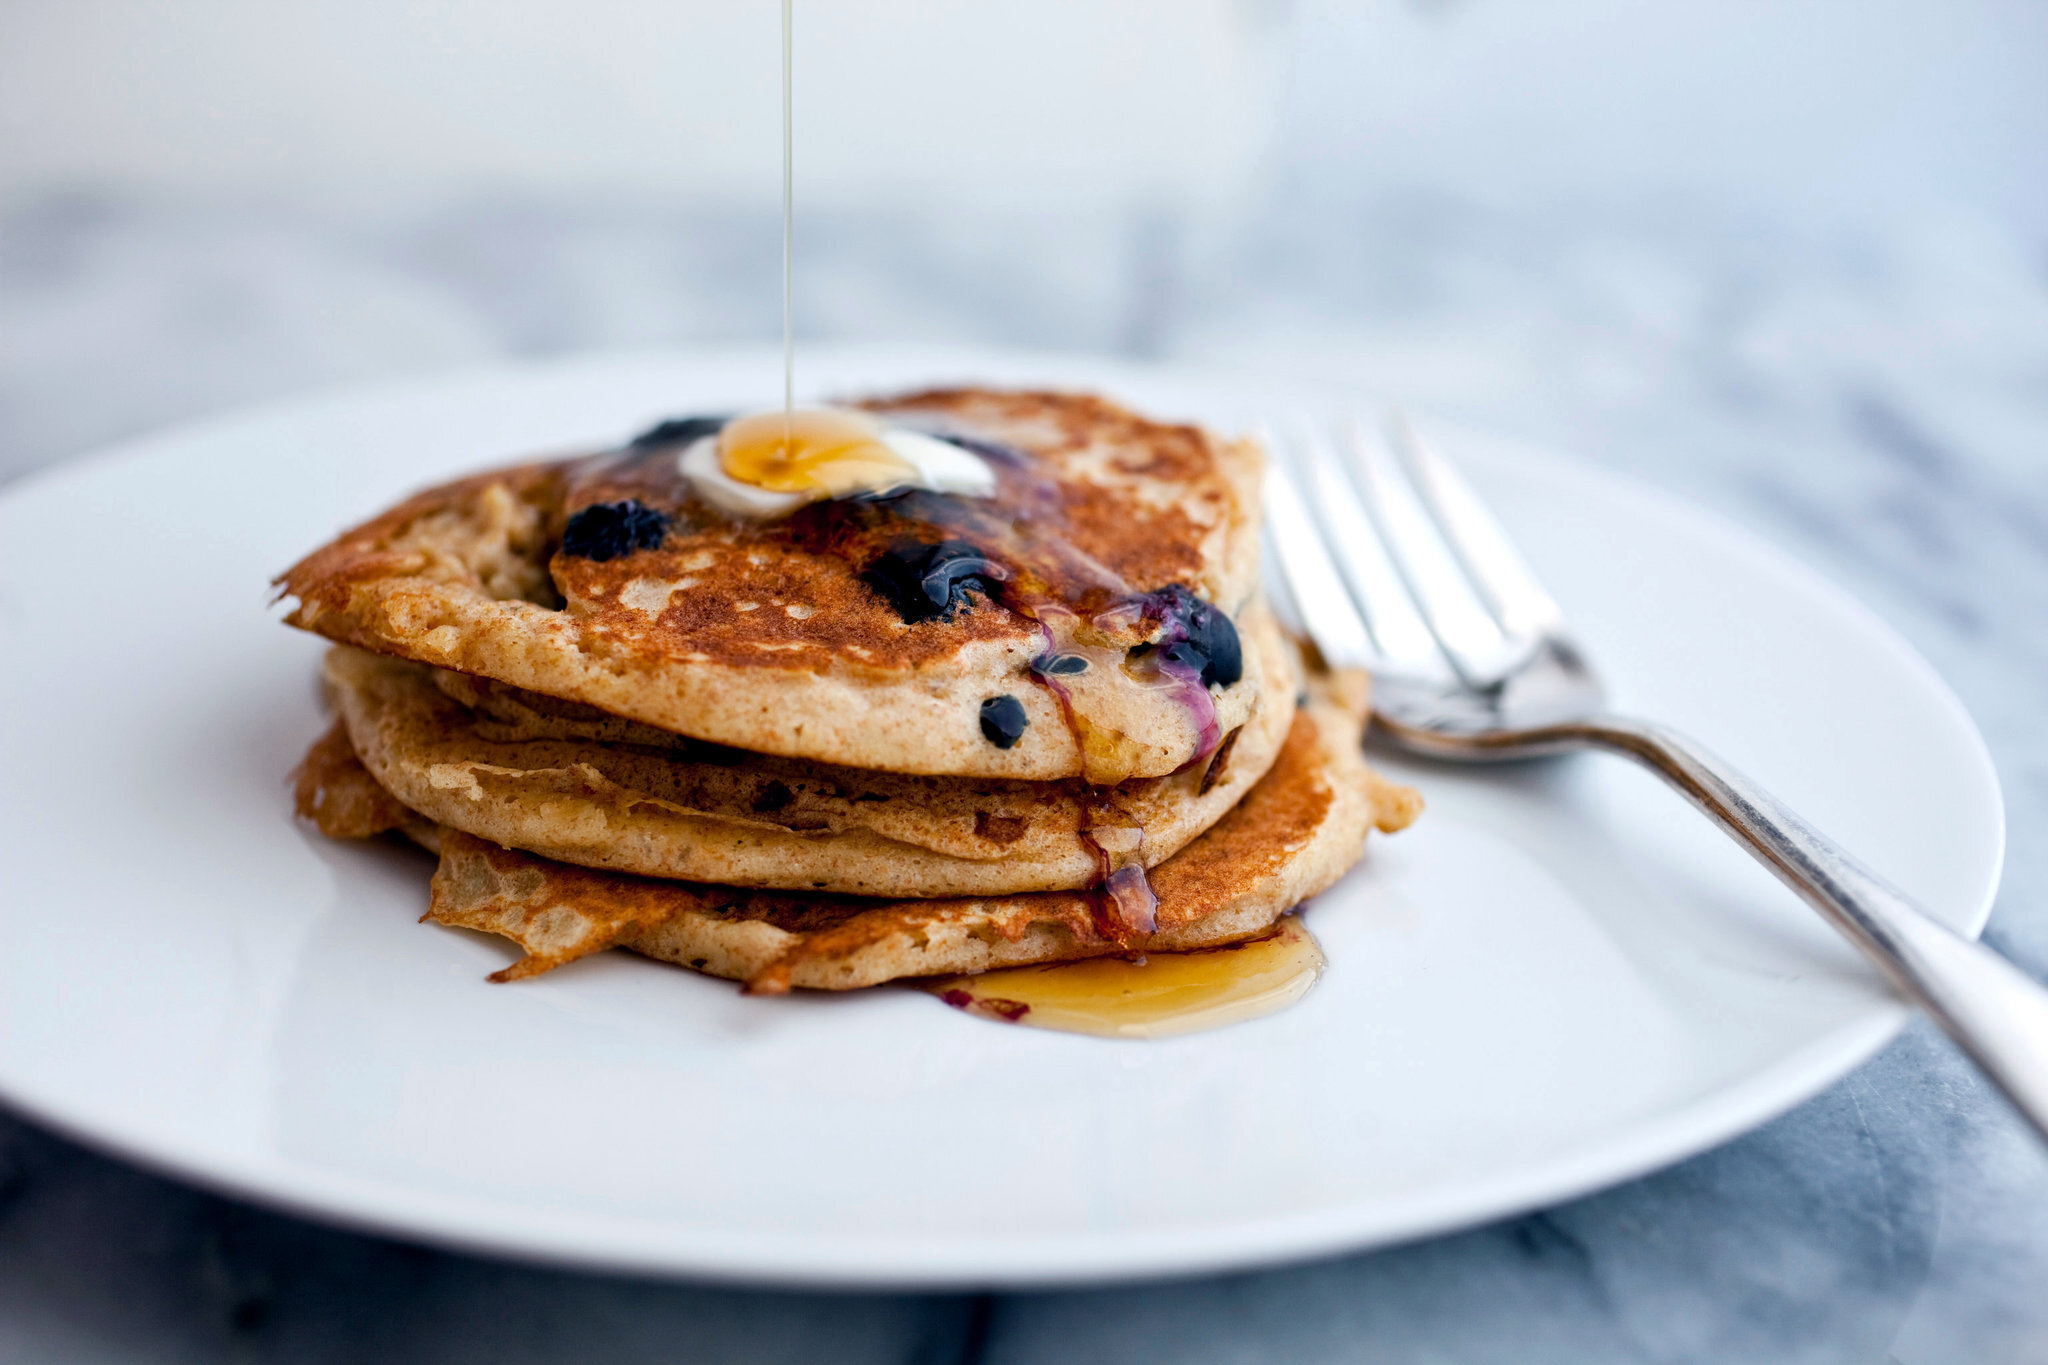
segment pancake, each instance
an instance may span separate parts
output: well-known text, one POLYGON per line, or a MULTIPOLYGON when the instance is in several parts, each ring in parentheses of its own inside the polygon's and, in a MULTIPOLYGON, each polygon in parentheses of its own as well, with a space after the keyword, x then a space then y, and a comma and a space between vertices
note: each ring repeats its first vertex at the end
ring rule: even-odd
POLYGON ((577 864, 650 876, 744 886, 907 897, 982 895, 1086 887, 1102 877, 1099 848, 1083 831, 1138 830, 1137 863, 1148 868, 1169 857, 1225 813, 1270 766, 1288 729, 1297 688, 1293 652, 1262 605, 1245 617, 1264 667, 1259 705, 1210 757, 1177 774, 1096 790, 1077 780, 1045 783, 875 773, 717 748, 648 727, 530 694, 480 690, 459 674, 438 679, 424 666, 347 647, 331 650, 325 674, 356 753, 383 789, 426 817, 496 843, 577 864))
POLYGON ((345 840, 367 839, 387 832, 407 830, 419 817, 376 781, 359 760, 345 725, 338 718, 324 735, 314 743, 294 774, 294 802, 296 815, 312 822, 326 837, 345 840))
POLYGON ((1219 441, 1196 427, 1155 423, 1097 397, 953 389, 875 403, 873 410, 928 429, 984 457, 998 482, 993 500, 914 491, 817 502, 776 522, 736 522, 706 508, 676 470, 679 450, 717 424, 669 423, 616 452, 495 471, 429 490, 337 538, 277 580, 297 605, 286 619, 334 640, 570 700, 685 736, 760 753, 870 770, 1039 781, 1084 777, 1100 786, 1175 772, 1245 723, 1257 701, 1257 676, 1168 667, 1178 642, 1223 635, 1256 590, 1261 454, 1252 443, 1219 441), (564 532, 580 514, 628 508, 631 532, 603 550, 564 549, 564 532), (1012 708, 1007 743, 982 720, 985 705, 1012 708), (896 591, 904 582, 944 599, 929 612, 896 591))
POLYGON ((1412 791, 1377 779, 1362 760, 1361 712, 1339 700, 1336 689, 1319 682, 1295 717, 1275 765, 1227 815, 1150 874, 1158 899, 1156 931, 1144 936, 1125 933, 1095 895, 1074 892, 924 900, 870 899, 743 890, 603 873, 500 847, 458 831, 443 829, 427 919, 500 935, 519 943, 526 955, 491 978, 510 981, 535 975, 615 946, 743 983, 754 993, 862 988, 896 978, 962 973, 1112 954, 1215 946, 1258 936, 1292 907, 1329 886, 1358 860, 1369 829, 1397 830, 1413 819, 1421 804, 1412 791))

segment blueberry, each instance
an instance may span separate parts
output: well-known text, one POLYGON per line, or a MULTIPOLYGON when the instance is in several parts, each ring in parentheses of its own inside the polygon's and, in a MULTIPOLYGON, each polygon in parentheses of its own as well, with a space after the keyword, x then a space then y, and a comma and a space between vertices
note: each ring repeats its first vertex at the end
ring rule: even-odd
POLYGON ((1166 626, 1166 643, 1160 647, 1164 660, 1199 669, 1202 684, 1229 687, 1241 680, 1243 667, 1241 643, 1235 627, 1228 615, 1180 585, 1171 585, 1151 595, 1147 610, 1166 626))
POLYGON ((719 416, 692 416, 666 420, 635 437, 629 444, 632 449, 641 450, 662 446, 685 445, 718 432, 727 424, 730 418, 719 416))
POLYGON ((1057 676, 1068 676, 1086 672, 1089 667, 1089 662, 1085 657, 1078 655, 1055 655, 1034 664, 1034 668, 1045 674, 1057 676))
POLYGON ((563 553, 602 562, 618 558, 637 551, 659 548, 669 527, 669 517, 637 500, 629 499, 620 502, 596 504, 582 508, 570 517, 566 525, 561 547, 563 553))
POLYGON ((957 539, 930 544, 907 542, 884 552, 865 569, 861 578, 887 601, 907 624, 933 619, 950 621, 972 588, 993 596, 993 585, 1005 581, 1009 575, 974 545, 957 539))
POLYGON ((1017 743, 1029 723, 1023 705, 1015 696, 1005 694, 985 700, 980 709, 980 727, 986 739, 1000 749, 1009 749, 1017 743))

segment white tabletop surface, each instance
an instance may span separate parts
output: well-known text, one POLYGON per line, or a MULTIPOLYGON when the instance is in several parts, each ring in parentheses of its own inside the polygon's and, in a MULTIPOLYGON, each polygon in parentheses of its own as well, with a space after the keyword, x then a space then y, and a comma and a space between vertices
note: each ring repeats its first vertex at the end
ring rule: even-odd
MULTIPOLYGON (((1987 940, 2038 975, 2048 973, 2048 731, 2040 722, 2048 645, 2048 281, 2039 244, 1970 214, 1919 214, 1822 234, 1680 214, 1622 219, 1491 211, 1452 195, 1318 195, 1282 185, 1221 245, 1163 219, 1074 232, 1067 251, 996 223, 973 251, 922 237, 912 221, 847 217, 808 229, 799 322, 807 335, 1073 347, 1336 378, 1575 452, 1692 498, 1787 549, 1853 591, 1914 642, 1957 689, 1989 740, 2007 790, 2012 852, 1987 940)), ((25 1361, 704 1360, 1231 1362, 1285 1360, 2030 1362, 2048 1354, 2048 1156, 1933 1030, 1917 1024, 1877 1059, 1816 1099, 1721 1149, 1628 1185, 1509 1223, 1400 1248, 1251 1276, 1091 1292, 971 1297, 817 1296, 650 1283, 502 1264, 327 1230, 160 1180, 0 1113, 0 1359, 25 1361)), ((253 400, 508 356, 773 335, 773 221, 617 204, 580 210, 523 200, 382 213, 154 197, 44 194, 0 210, 0 479, 167 422, 253 400)))

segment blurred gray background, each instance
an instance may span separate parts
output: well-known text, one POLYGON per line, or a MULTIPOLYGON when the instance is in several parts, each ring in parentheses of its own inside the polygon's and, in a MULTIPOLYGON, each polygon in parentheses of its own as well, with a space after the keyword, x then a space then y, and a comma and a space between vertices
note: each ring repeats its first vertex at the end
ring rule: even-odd
MULTIPOLYGON (((1571 449, 1715 507, 1841 580, 1913 640, 1961 692, 1992 743, 2011 802, 2013 853, 1990 939, 2038 974, 2048 969, 2048 631, 2048 7, 2028 0, 1356 0, 796 0, 799 338, 993 342, 1177 359, 1340 380, 1571 449)), ((182 0, 10 0, 0 7, 0 482, 148 428, 309 389, 571 351, 778 336, 778 15, 772 0, 182 0)), ((1248 1360, 2025 1362, 2048 1359, 2048 1158, 1924 1026, 1829 1093, 1728 1147, 1614 1192, 1460 1237, 1283 1272, 1099 1294, 910 1299, 743 1294, 516 1268, 322 1230, 157 1180, 0 1114, 0 1360, 1248 1360)))

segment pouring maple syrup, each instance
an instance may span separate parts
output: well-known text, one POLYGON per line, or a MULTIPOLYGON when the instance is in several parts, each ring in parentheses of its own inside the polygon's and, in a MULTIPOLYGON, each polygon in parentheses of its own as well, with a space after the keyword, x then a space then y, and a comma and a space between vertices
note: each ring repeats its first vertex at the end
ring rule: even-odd
MULTIPOLYGON (((783 257, 782 262, 784 381, 784 413, 787 418, 794 414, 793 271, 793 0, 781 0, 782 65, 782 163, 783 257)), ((784 446, 793 445, 792 423, 785 421, 784 446)))
POLYGON ((908 487, 986 497, 995 493, 995 475, 978 454, 918 431, 889 426, 867 413, 848 409, 795 407, 793 277, 793 0, 782 0, 782 274, 783 398, 782 408, 736 417, 682 451, 681 470, 702 495, 728 513, 744 518, 785 516, 806 501, 880 493, 908 487), (705 441, 715 448, 696 449, 705 441))
POLYGON ((1109 1037, 1151 1039, 1210 1030, 1279 1012, 1302 998, 1318 980, 1327 961, 1318 942, 1297 916, 1288 915, 1263 937, 1217 948, 1150 954, 1138 959, 1106 957, 937 979, 924 987, 946 1003, 974 1015, 1001 1022, 1109 1037))

